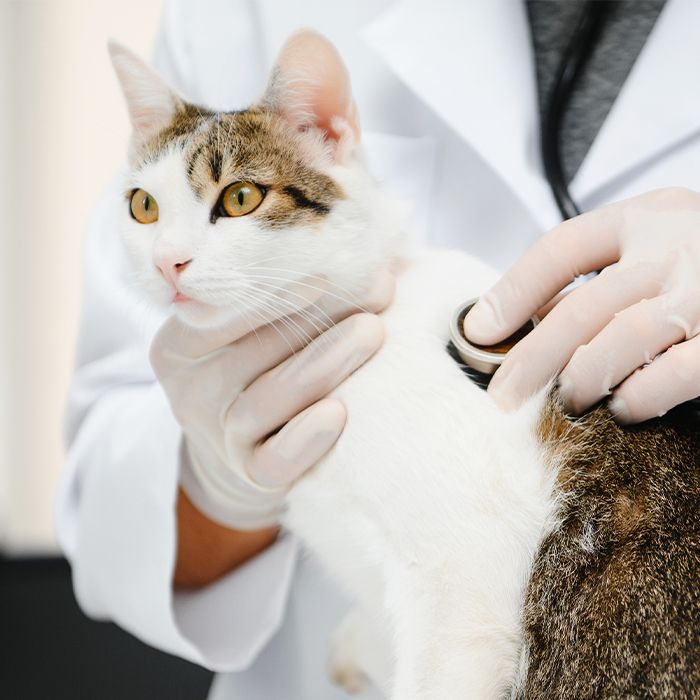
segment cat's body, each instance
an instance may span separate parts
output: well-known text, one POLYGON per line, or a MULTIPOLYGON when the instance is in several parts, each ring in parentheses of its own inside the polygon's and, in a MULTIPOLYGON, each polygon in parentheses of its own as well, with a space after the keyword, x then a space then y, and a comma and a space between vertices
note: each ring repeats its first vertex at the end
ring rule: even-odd
MULTIPOLYGON (((404 700, 427 698, 499 697, 511 685, 516 674, 521 643, 520 609, 532 559, 552 512, 552 474, 543 468, 543 452, 535 436, 542 396, 515 416, 501 414, 486 393, 470 382, 446 351, 449 317, 461 299, 492 282, 493 273, 470 257, 452 250, 425 254, 409 262, 398 276, 395 300, 383 316, 386 327, 386 341, 372 361, 356 372, 334 393, 348 406, 348 425, 333 451, 289 493, 288 527, 299 534, 361 606, 365 621, 383 620, 398 648, 374 652, 374 658, 398 657, 394 697, 404 700)), ((337 641, 340 660, 345 660, 353 631, 337 641)))
POLYGON ((174 294, 153 264, 158 251, 175 248, 187 265, 176 287, 195 301, 177 311, 192 327, 223 324, 243 313, 259 321, 292 314, 308 304, 299 294, 310 274, 325 279, 327 293, 314 308, 315 322, 323 326, 341 300, 361 298, 379 269, 393 263, 397 273, 396 297, 384 315, 385 346, 333 393, 347 406, 348 422, 336 446, 290 491, 285 524, 300 536, 357 603, 333 642, 331 673, 346 687, 357 690, 367 675, 396 700, 446 700, 468 698, 639 698, 700 696, 700 623, 698 607, 700 491, 698 485, 700 444, 695 427, 674 427, 672 416, 664 424, 626 430, 617 427, 602 408, 578 422, 566 420, 551 389, 544 390, 513 414, 500 412, 488 395, 468 380, 446 351, 448 322, 454 306, 493 283, 493 273, 471 257, 454 252, 403 255, 395 209, 367 174, 358 153, 359 126, 340 58, 320 36, 303 33, 286 46, 262 104, 248 111, 220 115, 184 104, 134 58, 120 51, 115 57, 136 129, 127 199, 132 198, 132 217, 124 212, 124 240, 143 281, 158 300, 171 301, 174 294), (217 202, 234 182, 258 192, 260 202, 240 216, 229 218, 217 202), (148 208, 157 198, 159 218, 148 208), (134 214, 134 192, 143 208, 134 214))
POLYGON ((351 666, 358 661, 375 682, 390 688, 391 661, 396 653, 395 699, 500 698, 512 694, 531 700, 558 698, 700 697, 700 418, 685 409, 640 427, 621 429, 602 406, 576 422, 566 418, 553 391, 543 391, 515 414, 498 412, 489 397, 466 378, 445 350, 449 316, 462 297, 491 283, 491 272, 463 253, 447 251, 424 254, 409 262, 398 277, 395 301, 384 316, 388 336, 379 354, 335 392, 350 407, 347 428, 333 451, 290 494, 287 521, 359 603, 335 640, 332 673, 351 686, 359 681, 351 666))

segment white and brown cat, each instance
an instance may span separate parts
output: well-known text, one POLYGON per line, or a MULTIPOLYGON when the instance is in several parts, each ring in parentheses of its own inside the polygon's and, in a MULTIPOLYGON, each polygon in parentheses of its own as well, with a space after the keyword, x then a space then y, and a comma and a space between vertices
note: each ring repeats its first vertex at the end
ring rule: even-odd
POLYGON ((602 406, 578 421, 567 420, 552 389, 541 392, 514 414, 500 413, 487 394, 472 384, 446 352, 448 321, 455 305, 491 285, 493 272, 461 251, 435 251, 405 256, 397 210, 368 174, 360 153, 360 128, 345 68, 331 43, 313 32, 301 32, 285 44, 261 102, 247 110, 220 114, 183 102, 144 63, 122 48, 112 50, 134 126, 125 194, 138 193, 138 218, 125 200, 121 229, 141 282, 156 302, 169 303, 173 293, 153 264, 154 246, 172 241, 196 251, 178 283, 192 301, 174 310, 194 329, 225 323, 243 312, 269 314, 271 302, 280 318, 300 309, 287 288, 306 275, 322 275, 335 291, 319 303, 329 315, 338 296, 360 298, 376 272, 392 260, 400 267, 394 303, 383 315, 387 338, 381 350, 333 393, 347 405, 348 422, 335 448, 289 492, 285 526, 297 533, 356 601, 333 641, 331 673, 351 690, 370 679, 395 700, 438 700, 515 697, 532 699, 700 697, 700 473, 698 425, 684 410, 634 429, 619 429, 602 406), (274 255, 274 271, 264 282, 253 275, 274 255))

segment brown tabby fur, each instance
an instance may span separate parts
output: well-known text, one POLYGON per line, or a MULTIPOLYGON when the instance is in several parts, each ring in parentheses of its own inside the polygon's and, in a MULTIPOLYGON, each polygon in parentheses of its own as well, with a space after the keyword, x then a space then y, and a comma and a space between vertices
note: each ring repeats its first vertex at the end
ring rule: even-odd
POLYGON ((265 205, 251 214, 266 228, 280 228, 297 225, 314 225, 330 212, 333 203, 344 195, 332 178, 308 166, 309 156, 304 148, 302 135, 296 139, 290 136, 290 129, 280 116, 267 109, 255 107, 239 112, 217 113, 182 102, 171 123, 142 145, 137 151, 134 164, 136 168, 158 159, 168 149, 180 149, 184 155, 190 185, 199 199, 214 204, 224 187, 238 181, 249 181, 265 188, 267 192, 265 205))
POLYGON ((590 699, 700 698, 700 417, 685 406, 660 419, 627 429, 617 426, 603 406, 581 419, 568 420, 552 393, 540 422, 539 435, 559 469, 558 484, 561 499, 558 526, 542 541, 533 569, 524 606, 525 647, 529 665, 524 689, 519 696, 528 700, 590 699))

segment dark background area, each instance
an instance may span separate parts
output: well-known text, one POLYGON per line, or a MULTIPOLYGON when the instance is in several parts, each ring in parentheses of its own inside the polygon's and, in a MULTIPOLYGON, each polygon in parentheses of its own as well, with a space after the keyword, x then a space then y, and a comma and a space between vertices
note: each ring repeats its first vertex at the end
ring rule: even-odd
POLYGON ((212 677, 211 673, 195 665, 148 647, 113 624, 89 620, 79 609, 73 594, 69 564, 63 559, 31 559, 21 560, 0 558, 0 668, 2 672, 0 695, 4 700, 153 700, 160 698, 197 700, 206 698, 212 677))

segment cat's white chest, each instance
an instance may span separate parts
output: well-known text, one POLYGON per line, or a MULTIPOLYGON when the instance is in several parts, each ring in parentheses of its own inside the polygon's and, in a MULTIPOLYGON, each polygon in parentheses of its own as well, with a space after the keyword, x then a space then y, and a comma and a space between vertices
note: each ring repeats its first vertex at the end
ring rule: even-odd
POLYGON ((416 690, 434 676, 434 664, 448 654, 455 656, 455 677, 446 672, 430 698, 452 699, 456 688, 471 688, 470 697, 497 697, 513 681, 520 644, 520 605, 532 558, 552 508, 552 475, 545 469, 533 427, 541 404, 538 398, 512 416, 501 413, 487 394, 469 381, 446 351, 448 323, 455 306, 491 285, 494 273, 466 256, 454 252, 429 254, 410 263, 399 277, 395 301, 385 313, 386 339, 382 349, 333 393, 347 405, 348 421, 335 447, 290 491, 285 525, 298 534, 357 604, 335 638, 333 667, 337 677, 356 681, 358 667, 381 687, 392 688, 393 699, 417 700, 416 690))
POLYGON ((330 568, 341 569, 351 560, 349 579, 361 568, 359 561, 371 566, 386 555, 385 546, 390 539, 400 550, 411 549, 398 543, 396 529, 410 529, 406 523, 418 509, 426 513, 439 501, 443 502, 450 475, 460 461, 470 430, 460 430, 461 413, 480 414, 493 410, 489 397, 470 384, 447 353, 448 325, 453 309, 466 298, 477 295, 493 281, 494 273, 481 263, 457 251, 430 252, 409 262, 398 277, 395 299, 383 316, 387 337, 381 350, 332 394, 346 404, 348 418, 345 430, 334 449, 290 492, 286 525, 302 537, 324 560, 337 562, 330 568), (429 482, 429 470, 438 469, 438 480, 429 482))

